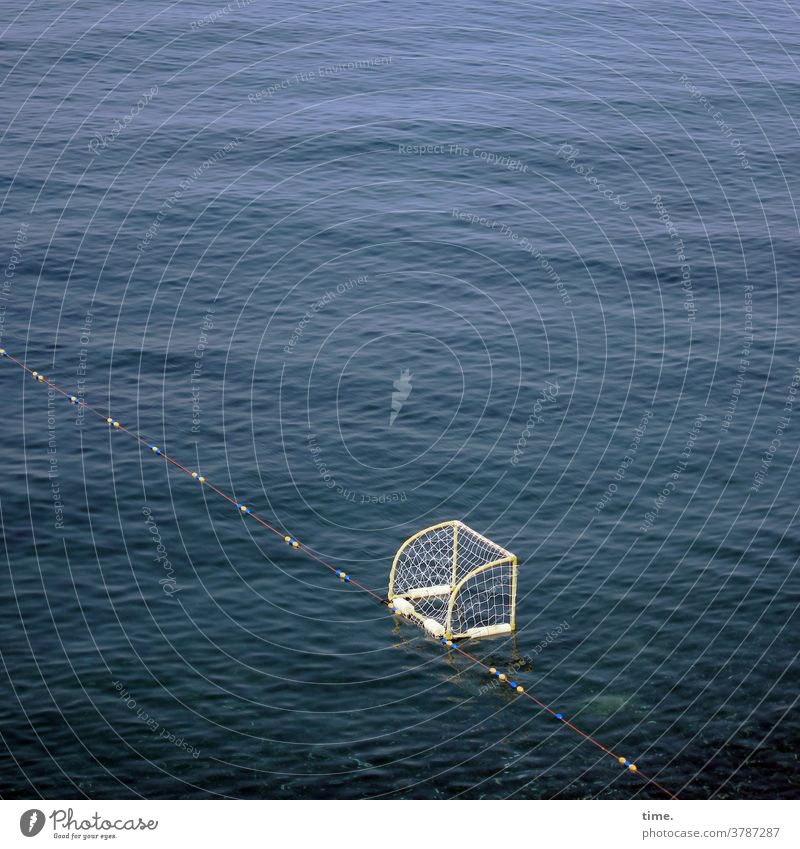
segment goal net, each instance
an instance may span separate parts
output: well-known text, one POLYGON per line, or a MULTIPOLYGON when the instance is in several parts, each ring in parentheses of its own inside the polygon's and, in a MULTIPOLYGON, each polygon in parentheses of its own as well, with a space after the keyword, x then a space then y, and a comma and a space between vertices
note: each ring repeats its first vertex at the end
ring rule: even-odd
POLYGON ((454 519, 419 531, 404 542, 395 556, 390 576, 388 596, 397 611, 423 625, 428 632, 438 637, 476 637, 512 632, 515 628, 515 610, 517 559, 514 555, 461 522, 454 519))

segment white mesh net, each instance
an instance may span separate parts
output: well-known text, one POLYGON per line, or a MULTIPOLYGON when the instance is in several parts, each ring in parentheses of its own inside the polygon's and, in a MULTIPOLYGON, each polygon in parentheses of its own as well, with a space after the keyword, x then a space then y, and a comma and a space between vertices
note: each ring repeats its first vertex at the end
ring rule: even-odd
POLYGON ((455 593, 449 626, 449 630, 453 635, 472 634, 485 629, 489 630, 504 624, 512 625, 513 616, 513 564, 507 561, 475 573, 468 578, 455 593))
POLYGON ((389 595, 390 599, 404 599, 401 612, 423 622, 431 632, 448 636, 474 636, 512 630, 514 625, 516 562, 515 556, 459 521, 451 521, 421 531, 405 542, 396 555, 390 580, 389 595))

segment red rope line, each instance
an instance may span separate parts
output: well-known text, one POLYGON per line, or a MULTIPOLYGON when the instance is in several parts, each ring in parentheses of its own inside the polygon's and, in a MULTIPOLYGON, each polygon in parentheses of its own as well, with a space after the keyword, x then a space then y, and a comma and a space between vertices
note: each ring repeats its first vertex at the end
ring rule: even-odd
MULTIPOLYGON (((528 699, 565 725, 585 740, 592 744, 619 763, 628 761, 618 755, 558 713, 548 705, 544 703, 526 690, 519 694, 528 699)), ((469 660, 488 671, 491 667, 464 649, 454 641, 450 641, 450 647, 469 660)), ((647 776, 637 768, 636 772, 646 783, 652 784, 671 798, 677 800, 678 797, 654 779, 647 776)))
MULTIPOLYGON (((583 739, 589 742, 616 761, 629 767, 648 784, 652 784, 672 799, 679 798, 653 778, 648 777, 626 759, 617 755, 612 751, 524 689, 519 693, 568 727, 583 739)), ((105 423, 109 423, 109 417, 64 390, 1 348, 0 355, 17 365, 37 380, 60 394, 75 405, 94 414, 105 423)), ((311 549, 298 545, 297 547, 313 559, 340 577, 374 598, 381 604, 392 608, 392 603, 368 588, 328 562, 311 549)), ((489 672, 491 667, 464 649, 454 641, 441 641, 468 660, 489 672)), ((247 512, 242 514, 253 519, 262 526, 279 536, 286 541, 294 541, 294 538, 278 530, 256 513, 247 508, 247 512)), ((152 443, 112 419, 111 427, 133 437, 138 443, 150 449, 152 443)), ((239 509, 241 505, 235 499, 203 478, 200 483, 239 509)), ((172 458, 159 448, 157 454, 178 469, 194 478, 199 475, 172 458)))

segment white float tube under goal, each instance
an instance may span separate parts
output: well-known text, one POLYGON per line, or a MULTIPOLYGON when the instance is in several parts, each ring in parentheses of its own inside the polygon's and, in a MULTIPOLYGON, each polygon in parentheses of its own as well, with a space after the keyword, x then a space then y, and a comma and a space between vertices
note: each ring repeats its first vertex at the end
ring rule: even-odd
MULTIPOLYGON (((392 601, 397 611, 405 616, 420 619, 425 630, 433 636, 438 638, 445 636, 445 628, 442 623, 430 617, 422 618, 415 609, 413 604, 405 597, 396 596, 392 601)), ((494 625, 470 628, 461 636, 475 638, 512 633, 511 623, 502 623, 494 625)))
POLYGON ((389 599, 399 614, 416 620, 431 635, 437 638, 465 637, 476 638, 512 633, 515 629, 515 614, 517 557, 459 521, 455 520, 426 528, 406 540, 395 555, 389 582, 389 599), (452 633, 451 624, 458 620, 453 615, 454 602, 461 591, 463 595, 496 592, 489 584, 496 581, 501 585, 503 602, 497 613, 498 622, 483 621, 457 633, 452 633), (441 584, 442 571, 452 573, 451 584, 441 584), (440 582, 425 586, 425 578, 437 576, 440 582))

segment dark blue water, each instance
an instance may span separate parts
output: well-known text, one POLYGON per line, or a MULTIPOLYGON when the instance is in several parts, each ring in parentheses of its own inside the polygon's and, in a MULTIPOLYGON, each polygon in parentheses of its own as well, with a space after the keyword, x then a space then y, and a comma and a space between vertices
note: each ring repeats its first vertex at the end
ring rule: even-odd
MULTIPOLYGON (((142 3, 3 3, 2 84, 0 345, 158 445, 379 593, 385 593, 392 554, 409 534, 436 521, 459 517, 517 554, 521 561, 516 639, 475 642, 471 652, 516 672, 534 694, 683 797, 797 797, 798 433, 798 167, 798 15, 785 2, 503 4, 351 3, 322 9, 307 3, 142 3), (407 392, 391 427, 392 394, 405 369, 407 392)), ((656 791, 528 703, 484 687, 486 678, 362 595, 127 438, 84 416, 6 361, 2 365, 2 576, 0 580, 0 791, 4 797, 659 797, 656 791)))

